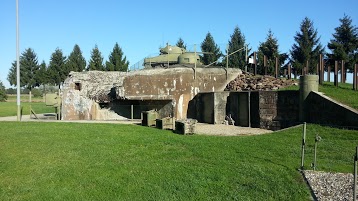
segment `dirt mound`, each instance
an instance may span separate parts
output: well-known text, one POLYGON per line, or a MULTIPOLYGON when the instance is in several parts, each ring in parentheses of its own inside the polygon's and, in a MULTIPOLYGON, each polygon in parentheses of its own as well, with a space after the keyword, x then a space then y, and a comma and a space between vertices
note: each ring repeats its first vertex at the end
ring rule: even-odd
POLYGON ((225 91, 238 91, 259 90, 276 90, 282 88, 283 88, 294 85, 298 85, 298 83, 294 80, 283 78, 275 78, 271 76, 265 75, 264 76, 260 75, 256 75, 256 76, 250 73, 245 73, 241 74, 227 85, 225 91))

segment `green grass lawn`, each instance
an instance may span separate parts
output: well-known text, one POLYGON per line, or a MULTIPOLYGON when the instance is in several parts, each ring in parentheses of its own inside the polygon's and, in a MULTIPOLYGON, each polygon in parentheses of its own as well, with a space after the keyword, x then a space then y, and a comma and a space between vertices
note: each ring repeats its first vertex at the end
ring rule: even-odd
MULTIPOLYGON (((17 100, 17 95, 7 95, 7 100, 5 101, 10 102, 16 102, 17 100)), ((27 94, 23 94, 19 96, 21 97, 20 98, 21 102, 29 102, 29 95, 27 94)), ((44 98, 42 97, 36 97, 32 96, 31 100, 34 102, 43 102, 44 100, 44 98)))
MULTIPOLYGON (((176 135, 169 131, 132 125, 105 124, 55 123, 27 122, 0 122, 0 200, 310 200, 308 189, 297 169, 300 165, 300 148, 302 128, 293 128, 275 133, 257 136, 228 137, 195 135, 191 136, 176 135)), ((308 125, 306 164, 312 163, 314 134, 319 133, 323 139, 318 146, 318 170, 352 172, 353 156, 358 139, 358 131, 332 129, 315 125, 308 125)))
MULTIPOLYGON (((17 114, 17 103, 15 102, 0 102, 0 117, 12 116, 16 116, 17 114)), ((31 107, 37 114, 46 113, 55 113, 55 108, 46 106, 44 102, 33 102, 32 104, 31 102, 31 107)), ((26 115, 30 114, 30 103, 26 102, 21 102, 20 105, 22 109, 22 114, 25 115, 26 115)))
POLYGON ((352 84, 346 84, 339 83, 338 87, 334 87, 334 83, 330 82, 324 82, 324 84, 320 86, 319 87, 319 91, 324 93, 328 96, 353 108, 358 109, 358 91, 353 91, 352 88, 352 84))

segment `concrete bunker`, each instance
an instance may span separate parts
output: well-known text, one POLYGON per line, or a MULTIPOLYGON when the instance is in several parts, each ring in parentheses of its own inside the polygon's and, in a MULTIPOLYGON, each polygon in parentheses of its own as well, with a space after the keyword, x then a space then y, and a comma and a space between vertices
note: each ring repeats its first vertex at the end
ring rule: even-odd
POLYGON ((65 120, 123 120, 132 118, 139 119, 141 112, 153 109, 157 110, 160 114, 160 118, 172 116, 178 119, 187 119, 186 113, 188 106, 188 102, 194 98, 199 92, 208 92, 223 91, 230 80, 232 80, 243 72, 239 69, 225 69, 220 67, 206 68, 195 68, 183 66, 178 66, 174 68, 162 69, 153 69, 130 72, 106 72, 98 71, 76 72, 71 72, 69 76, 65 81, 63 86, 62 119, 65 120))

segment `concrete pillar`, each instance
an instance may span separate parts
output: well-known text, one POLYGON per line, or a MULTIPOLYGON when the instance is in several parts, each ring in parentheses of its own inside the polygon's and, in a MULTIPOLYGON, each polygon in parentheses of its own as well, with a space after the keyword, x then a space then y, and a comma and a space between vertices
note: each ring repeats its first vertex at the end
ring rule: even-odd
POLYGON ((300 76, 300 99, 299 104, 300 102, 299 109, 299 120, 303 122, 304 121, 306 120, 305 113, 306 113, 305 108, 305 102, 307 97, 311 91, 318 91, 319 77, 318 75, 306 75, 304 76, 300 76))

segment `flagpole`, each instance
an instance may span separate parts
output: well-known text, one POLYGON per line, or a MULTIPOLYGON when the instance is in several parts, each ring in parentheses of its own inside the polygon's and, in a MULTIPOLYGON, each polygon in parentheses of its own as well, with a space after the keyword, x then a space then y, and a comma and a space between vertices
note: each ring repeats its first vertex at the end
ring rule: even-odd
POLYGON ((19 5, 18 0, 16 0, 16 60, 17 78, 17 121, 21 121, 21 115, 20 98, 20 75, 19 58, 19 22, 18 9, 19 5))

